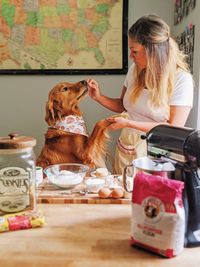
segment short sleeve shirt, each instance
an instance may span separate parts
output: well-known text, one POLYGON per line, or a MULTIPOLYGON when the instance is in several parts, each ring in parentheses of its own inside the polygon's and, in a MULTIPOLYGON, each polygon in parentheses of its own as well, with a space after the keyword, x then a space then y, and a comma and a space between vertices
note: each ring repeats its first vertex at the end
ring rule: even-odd
MULTIPOLYGON (((123 103, 125 108, 126 109, 130 119, 138 121, 155 122, 163 122, 167 120, 167 115, 165 110, 159 107, 152 110, 148 105, 148 101, 150 97, 149 91, 144 88, 135 103, 131 103, 130 96, 134 83, 133 73, 135 65, 134 62, 130 67, 124 82, 124 85, 127 89, 123 99, 123 103)), ((193 82, 192 75, 189 73, 178 69, 175 79, 173 94, 169 100, 169 106, 186 106, 193 107, 193 82)))

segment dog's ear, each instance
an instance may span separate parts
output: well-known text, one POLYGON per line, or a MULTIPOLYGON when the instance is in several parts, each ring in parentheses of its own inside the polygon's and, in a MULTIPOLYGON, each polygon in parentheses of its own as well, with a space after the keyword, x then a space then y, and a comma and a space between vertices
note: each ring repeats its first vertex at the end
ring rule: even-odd
POLYGON ((53 101, 49 100, 46 104, 46 111, 45 120, 49 126, 52 126, 53 125, 55 121, 54 110, 53 105, 53 101))
POLYGON ((60 106, 58 101, 52 99, 48 99, 50 100, 46 103, 46 114, 45 119, 49 126, 53 126, 58 119, 61 120, 61 112, 62 110, 60 106))

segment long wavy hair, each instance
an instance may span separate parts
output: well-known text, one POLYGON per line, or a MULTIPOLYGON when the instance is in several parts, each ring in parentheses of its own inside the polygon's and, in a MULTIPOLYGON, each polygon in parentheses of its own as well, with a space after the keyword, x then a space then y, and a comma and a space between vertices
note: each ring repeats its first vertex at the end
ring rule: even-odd
POLYGON ((170 28, 161 18, 156 15, 147 15, 149 16, 144 16, 137 20, 128 31, 129 38, 134 41, 139 43, 145 48, 147 60, 147 64, 146 68, 141 70, 136 66, 133 73, 135 80, 134 87, 131 94, 131 98, 134 103, 140 94, 142 89, 147 88, 150 93, 150 97, 149 104, 152 109, 157 107, 161 107, 165 109, 169 116, 169 106, 168 104, 169 98, 173 92, 175 76, 177 69, 181 69, 185 71, 189 72, 189 68, 186 62, 186 56, 179 48, 177 44, 174 39, 170 35, 170 28))

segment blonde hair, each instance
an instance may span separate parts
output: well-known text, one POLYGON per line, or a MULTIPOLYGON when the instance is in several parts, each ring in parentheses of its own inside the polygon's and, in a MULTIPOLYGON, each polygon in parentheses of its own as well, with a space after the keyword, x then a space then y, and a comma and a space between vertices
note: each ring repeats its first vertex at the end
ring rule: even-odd
POLYGON ((176 42, 170 36, 170 29, 168 25, 159 17, 155 15, 151 15, 147 16, 144 16, 139 19, 133 24, 128 33, 130 38, 136 42, 140 44, 145 48, 147 60, 147 67, 141 70, 136 66, 133 73, 135 80, 134 87, 131 94, 131 99, 135 102, 141 92, 141 89, 147 88, 150 93, 150 99, 149 103, 151 108, 160 107, 164 107, 169 114, 169 108, 168 101, 173 91, 175 75, 178 68, 183 70, 189 72, 188 64, 186 62, 186 56, 179 48, 176 42))

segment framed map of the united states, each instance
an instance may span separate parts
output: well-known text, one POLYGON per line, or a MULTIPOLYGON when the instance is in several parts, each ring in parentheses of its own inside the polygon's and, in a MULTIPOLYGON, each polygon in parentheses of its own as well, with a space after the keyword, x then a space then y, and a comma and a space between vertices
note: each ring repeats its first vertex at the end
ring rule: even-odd
POLYGON ((127 47, 128 2, 128 0, 0 0, 0 74, 101 74, 109 74, 126 73, 128 68, 127 47))

